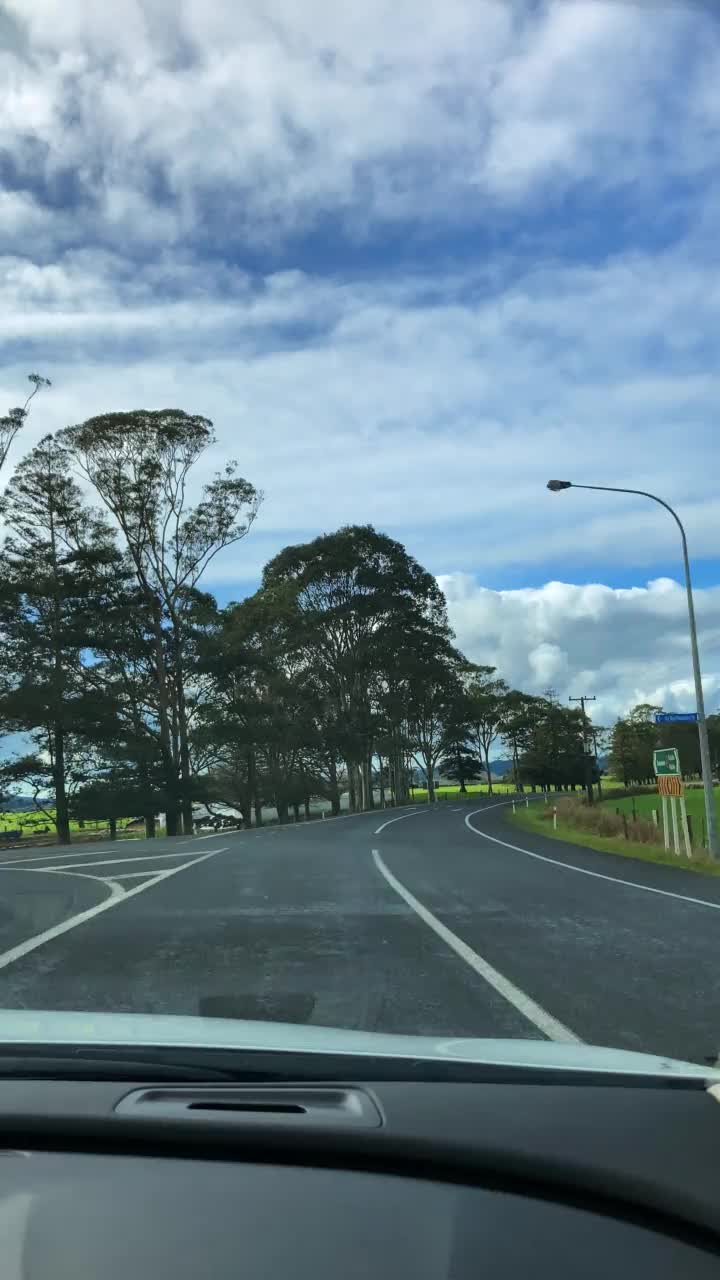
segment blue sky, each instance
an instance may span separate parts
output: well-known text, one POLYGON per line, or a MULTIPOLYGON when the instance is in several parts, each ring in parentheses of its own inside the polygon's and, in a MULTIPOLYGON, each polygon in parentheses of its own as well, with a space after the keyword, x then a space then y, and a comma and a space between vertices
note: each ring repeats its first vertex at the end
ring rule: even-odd
POLYGON ((219 441, 206 475, 232 455, 267 497, 252 536, 216 563, 207 584, 225 601, 254 588, 264 562, 283 545, 353 521, 370 521, 402 540, 445 584, 460 642, 478 660, 495 660, 508 679, 535 688, 596 692, 601 719, 644 697, 684 707, 689 671, 675 529, 662 511, 635 499, 544 490, 549 475, 657 490, 683 512, 693 553, 709 696, 720 701, 720 560, 717 495, 720 316, 717 234, 719 208, 720 17, 700 0, 447 0, 371 0, 352 8, 320 0, 124 0, 121 18, 93 0, 8 0, 0 6, 0 271, 3 283, 1 399, 15 405, 30 369, 46 374, 55 384, 35 407, 21 447, 48 431, 110 409, 175 405, 213 417, 219 441))

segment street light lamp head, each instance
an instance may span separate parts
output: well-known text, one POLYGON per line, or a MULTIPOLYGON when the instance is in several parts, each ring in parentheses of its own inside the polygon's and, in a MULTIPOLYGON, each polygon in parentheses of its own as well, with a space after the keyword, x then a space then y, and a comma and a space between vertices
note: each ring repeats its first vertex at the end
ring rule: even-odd
POLYGON ((572 487, 572 482, 553 479, 547 482, 547 488, 553 492, 557 492, 572 487))

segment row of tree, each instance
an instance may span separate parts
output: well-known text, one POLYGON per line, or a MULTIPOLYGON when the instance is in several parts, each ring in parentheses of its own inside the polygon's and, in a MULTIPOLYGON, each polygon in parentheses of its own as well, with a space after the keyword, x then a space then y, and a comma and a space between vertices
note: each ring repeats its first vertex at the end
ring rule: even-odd
MULTIPOLYGON (((407 801, 415 766, 425 775, 432 800, 437 770, 461 785, 484 774, 492 785, 490 758, 498 741, 505 745, 518 786, 590 786, 596 775, 590 724, 581 710, 561 706, 550 692, 541 698, 510 689, 491 666, 472 663, 457 649, 438 582, 398 542, 368 526, 353 526, 283 550, 266 565, 258 591, 240 603, 221 608, 201 582, 212 560, 247 536, 260 509, 261 495, 233 464, 207 479, 215 436, 209 420, 177 410, 106 414, 42 439, 17 465, 0 502, 4 538, 0 582, 0 728, 32 744, 0 768, 0 785, 51 797, 59 839, 69 841, 71 816, 110 819, 141 814, 151 835, 157 813, 166 813, 168 833, 193 832, 193 803, 225 802, 239 809, 246 823, 261 822, 264 806, 275 805, 281 821, 322 795, 338 813, 343 790, 354 810, 407 801)), ((0 465, 27 416, 30 401, 0 421, 0 465)), ((47 382, 33 374, 31 400, 47 382)))
MULTIPOLYGON (((664 709, 654 704, 640 703, 626 716, 618 719, 612 730, 609 761, 612 774, 626 786, 654 783, 653 752, 660 748, 673 746, 678 749, 682 771, 685 777, 700 776, 701 768, 697 726, 693 724, 655 724, 655 716, 664 709)), ((720 761, 720 715, 714 714, 707 719, 711 756, 715 773, 720 761)))

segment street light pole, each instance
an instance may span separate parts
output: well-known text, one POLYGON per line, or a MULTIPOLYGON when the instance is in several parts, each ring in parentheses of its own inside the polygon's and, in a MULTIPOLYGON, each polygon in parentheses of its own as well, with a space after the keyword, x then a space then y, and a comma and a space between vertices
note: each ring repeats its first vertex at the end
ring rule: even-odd
POLYGON ((569 488, 578 488, 604 492, 623 493, 649 498, 665 508, 671 514, 681 534, 689 624, 692 661, 696 699, 701 766, 703 782, 709 852, 714 859, 720 857, 712 776, 712 769, 701 676, 689 557, 685 531, 679 516, 669 504, 655 494, 635 489, 597 485, 575 484, 574 482, 552 480, 546 485, 553 493, 569 488))

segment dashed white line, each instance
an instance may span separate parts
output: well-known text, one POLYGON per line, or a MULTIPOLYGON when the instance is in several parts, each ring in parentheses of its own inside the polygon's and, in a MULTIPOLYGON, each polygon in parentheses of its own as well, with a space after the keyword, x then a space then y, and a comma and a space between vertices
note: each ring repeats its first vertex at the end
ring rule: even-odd
POLYGON ((720 902, 714 902, 650 886, 597 872, 537 853, 490 835, 486 832, 478 829, 469 820, 484 810, 479 809, 466 816, 465 824, 471 831, 485 839, 534 859, 557 867, 561 869, 596 878, 615 884, 625 886, 720 911, 720 902))
POLYGON ((544 1009, 484 959, 446 926, 409 891, 386 866, 378 850, 373 849, 372 856, 378 870, 387 882, 415 913, 463 960, 500 995, 550 1040, 567 1043, 581 1043, 578 1036, 544 1009))
MULTIPOLYGON (((181 865, 163 870, 152 878, 128 890, 111 881, 101 881, 111 886, 109 897, 99 904, 75 915, 37 935, 31 937, 0 955, 0 969, 4 968, 36 949, 102 913, 143 892, 162 881, 177 874, 188 867, 199 863, 226 851, 227 847, 221 847, 181 865)), ((70 870, 53 874, 73 874, 70 870)), ((86 877, 100 880, 100 877, 86 877)))

